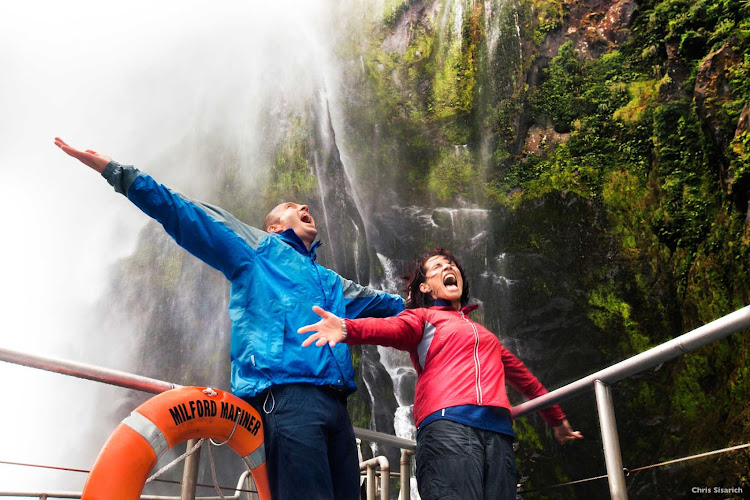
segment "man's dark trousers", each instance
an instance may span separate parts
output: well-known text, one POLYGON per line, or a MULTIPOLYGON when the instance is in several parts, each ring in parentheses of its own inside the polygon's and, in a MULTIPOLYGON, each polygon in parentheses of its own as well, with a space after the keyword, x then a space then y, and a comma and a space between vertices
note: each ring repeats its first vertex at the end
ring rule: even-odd
POLYGON ((291 384, 272 387, 249 401, 261 415, 264 427, 266 456, 271 495, 274 500, 297 500, 301 498, 313 500, 355 500, 360 498, 360 477, 358 457, 353 429, 346 407, 346 393, 335 387, 304 384, 291 384))

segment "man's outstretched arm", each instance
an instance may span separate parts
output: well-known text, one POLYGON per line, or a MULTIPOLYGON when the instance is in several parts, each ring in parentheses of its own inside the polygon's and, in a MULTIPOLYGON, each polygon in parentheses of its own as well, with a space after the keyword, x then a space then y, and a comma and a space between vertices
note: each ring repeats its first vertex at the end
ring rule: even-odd
POLYGON ((168 189, 133 167, 120 165, 107 156, 91 150, 82 151, 72 147, 57 137, 54 143, 66 153, 104 176, 117 192, 121 193, 148 215, 160 222, 168 233, 181 246, 206 263, 219 270, 231 281, 234 274, 242 264, 246 264, 254 259, 254 251, 260 238, 267 233, 248 226, 220 208, 189 199, 168 189))

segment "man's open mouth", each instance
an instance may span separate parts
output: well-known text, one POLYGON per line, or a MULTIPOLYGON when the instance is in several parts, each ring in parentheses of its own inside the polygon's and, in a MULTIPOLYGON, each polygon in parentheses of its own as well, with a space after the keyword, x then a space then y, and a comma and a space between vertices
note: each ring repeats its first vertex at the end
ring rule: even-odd
POLYGON ((300 218, 301 221, 305 223, 312 223, 313 219, 312 218, 309 214, 305 213, 300 218))

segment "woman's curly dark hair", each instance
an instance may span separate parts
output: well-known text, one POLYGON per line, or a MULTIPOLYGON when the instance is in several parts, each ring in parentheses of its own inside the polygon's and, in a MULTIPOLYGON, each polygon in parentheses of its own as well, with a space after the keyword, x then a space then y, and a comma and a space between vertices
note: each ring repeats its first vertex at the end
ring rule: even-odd
POLYGON ((433 305, 434 301, 429 293, 424 293, 419 290, 420 285, 426 281, 426 271, 424 267, 425 263, 431 258, 437 256, 443 256, 449 259, 449 261, 455 264, 461 274, 463 281, 463 289, 461 297, 461 305, 465 304, 468 300, 469 296, 469 282, 462 265, 451 252, 442 248, 434 248, 411 262, 409 266, 408 274, 401 277, 406 281, 405 292, 407 296, 405 307, 408 309, 429 307, 433 305))

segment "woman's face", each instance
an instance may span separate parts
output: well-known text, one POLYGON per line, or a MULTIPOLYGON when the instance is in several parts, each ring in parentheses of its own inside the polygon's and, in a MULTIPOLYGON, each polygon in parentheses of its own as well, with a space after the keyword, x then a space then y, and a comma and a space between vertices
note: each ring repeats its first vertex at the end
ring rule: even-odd
POLYGON ((446 257, 441 255, 437 255, 429 258, 423 265, 426 278, 424 283, 420 284, 420 291, 423 293, 429 293, 433 299, 441 299, 449 301, 455 308, 460 309, 460 301, 463 290, 463 279, 456 265, 446 257))

